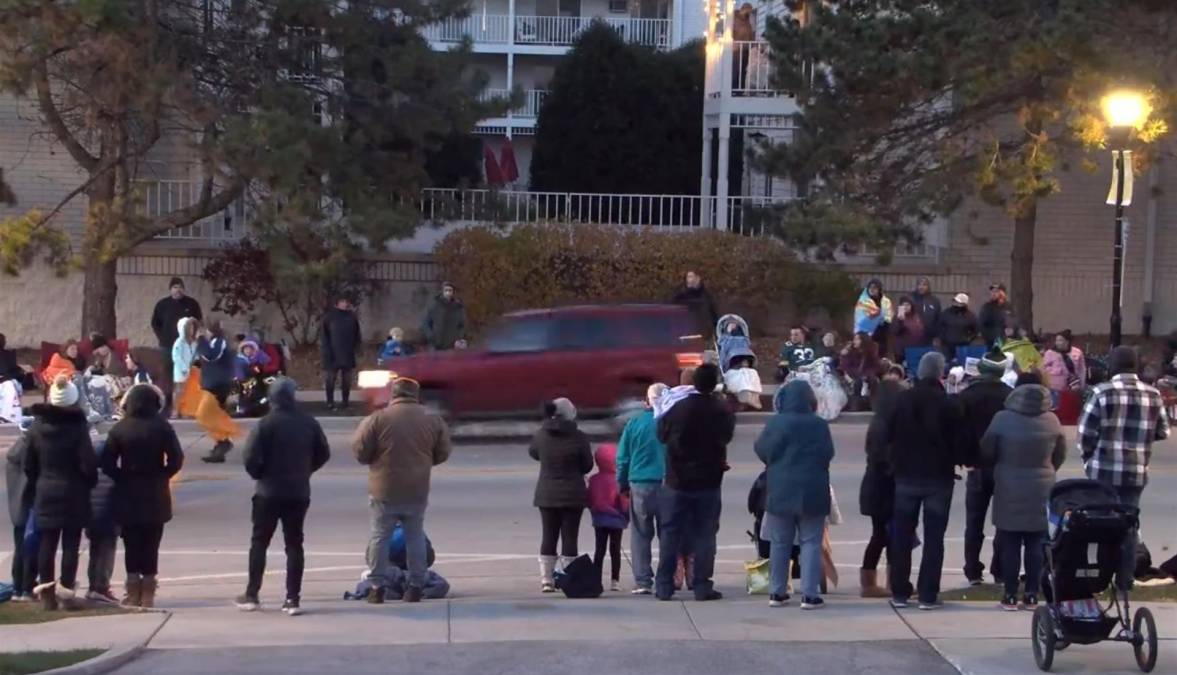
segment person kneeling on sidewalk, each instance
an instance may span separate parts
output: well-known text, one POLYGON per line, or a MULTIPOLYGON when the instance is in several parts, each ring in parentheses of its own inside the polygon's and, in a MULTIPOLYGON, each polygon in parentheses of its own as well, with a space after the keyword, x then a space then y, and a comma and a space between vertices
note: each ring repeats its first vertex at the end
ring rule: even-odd
POLYGON ((413 603, 422 599, 427 569, 427 550, 424 529, 424 515, 427 507, 432 468, 448 460, 451 450, 448 428, 442 418, 427 411, 419 402, 420 385, 410 378, 397 378, 392 384, 392 400, 388 406, 367 416, 357 429, 353 442, 353 453, 360 463, 369 467, 369 503, 371 511, 371 535, 366 557, 373 589, 367 600, 371 604, 383 604, 387 592, 390 562, 387 553, 387 543, 398 522, 404 527, 409 578, 403 601, 413 603))
POLYGON ((330 455, 329 443, 318 421, 297 407, 294 381, 283 376, 270 384, 269 393, 271 410, 250 434, 244 452, 245 470, 257 483, 252 502, 252 533, 249 556, 248 582, 245 593, 236 599, 236 605, 246 612, 260 608, 259 595, 265 569, 267 551, 278 524, 282 525, 287 560, 286 581, 286 599, 282 607, 283 612, 291 616, 301 615, 300 597, 304 565, 304 522, 310 502, 310 476, 328 462, 330 455))

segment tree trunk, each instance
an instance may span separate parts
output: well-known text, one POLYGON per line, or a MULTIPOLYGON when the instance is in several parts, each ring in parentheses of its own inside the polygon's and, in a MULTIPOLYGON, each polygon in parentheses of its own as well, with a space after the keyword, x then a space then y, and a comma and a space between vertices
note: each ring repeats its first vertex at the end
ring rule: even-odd
POLYGON ((117 268, 117 259, 104 262, 95 257, 86 262, 84 269, 84 280, 81 337, 86 337, 95 332, 111 338, 116 337, 116 301, 118 289, 116 276, 117 268))
POLYGON ((1033 284, 1032 279, 1037 211, 1037 199, 1029 196, 1025 201, 1014 220, 1014 233, 1011 257, 1010 298, 1018 324, 1034 331, 1033 302, 1033 284))

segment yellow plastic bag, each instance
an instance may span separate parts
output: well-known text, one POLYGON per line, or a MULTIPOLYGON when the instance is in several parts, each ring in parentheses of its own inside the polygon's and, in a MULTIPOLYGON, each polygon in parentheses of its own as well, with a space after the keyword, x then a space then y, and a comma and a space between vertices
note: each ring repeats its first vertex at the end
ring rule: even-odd
POLYGON ((744 565, 747 575, 746 586, 748 595, 766 595, 770 593, 771 584, 770 571, 770 559, 760 559, 760 560, 746 562, 744 565))

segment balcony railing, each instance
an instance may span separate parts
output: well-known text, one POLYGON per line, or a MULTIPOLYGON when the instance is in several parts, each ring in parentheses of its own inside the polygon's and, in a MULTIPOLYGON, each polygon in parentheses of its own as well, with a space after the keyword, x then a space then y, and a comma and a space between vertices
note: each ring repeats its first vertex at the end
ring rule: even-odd
MULTIPOLYGON (((136 183, 137 196, 141 200, 139 214, 146 217, 159 217, 188 207, 199 201, 201 182, 174 180, 142 181, 136 183)), ((157 236, 158 239, 179 240, 234 241, 244 236, 247 230, 247 213, 243 200, 239 199, 227 209, 199 220, 189 226, 178 228, 157 236)))
POLYGON ((730 88, 731 95, 736 97, 759 96, 773 96, 781 94, 773 85, 771 54, 769 43, 764 41, 739 41, 728 43, 714 43, 718 49, 708 49, 706 85, 706 95, 717 98, 723 94, 725 82, 730 88))
MULTIPOLYGON (((666 19, 654 19, 618 17, 563 16, 515 16, 514 37, 516 44, 536 46, 570 46, 594 21, 599 20, 614 28, 622 38, 631 43, 663 49, 669 45, 670 21, 666 19)), ((426 38, 434 42, 456 43, 468 36, 474 43, 495 44, 507 44, 510 40, 510 17, 506 15, 486 15, 476 14, 469 17, 449 20, 427 26, 424 32, 426 38)))
MULTIPOLYGON (((543 102, 549 90, 526 90, 524 103, 511 111, 514 117, 529 119, 538 118, 543 102)), ((480 98, 485 101, 496 99, 508 98, 512 92, 506 89, 487 89, 482 92, 480 98)))

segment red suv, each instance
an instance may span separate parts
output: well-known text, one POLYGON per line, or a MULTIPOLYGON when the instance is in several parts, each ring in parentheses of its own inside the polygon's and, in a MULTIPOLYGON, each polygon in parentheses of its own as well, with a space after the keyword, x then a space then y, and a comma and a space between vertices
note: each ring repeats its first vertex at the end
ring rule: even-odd
POLYGON ((387 370, 361 372, 359 384, 370 406, 385 406, 389 397, 389 382, 393 375, 413 378, 421 384, 423 401, 457 417, 537 412, 543 401, 565 395, 585 414, 610 414, 634 400, 644 400, 646 388, 655 381, 677 386, 681 369, 701 364, 704 344, 687 309, 673 305, 616 305, 612 306, 581 306, 520 312, 506 315, 488 330, 482 344, 466 350, 428 352, 392 360, 387 370))

